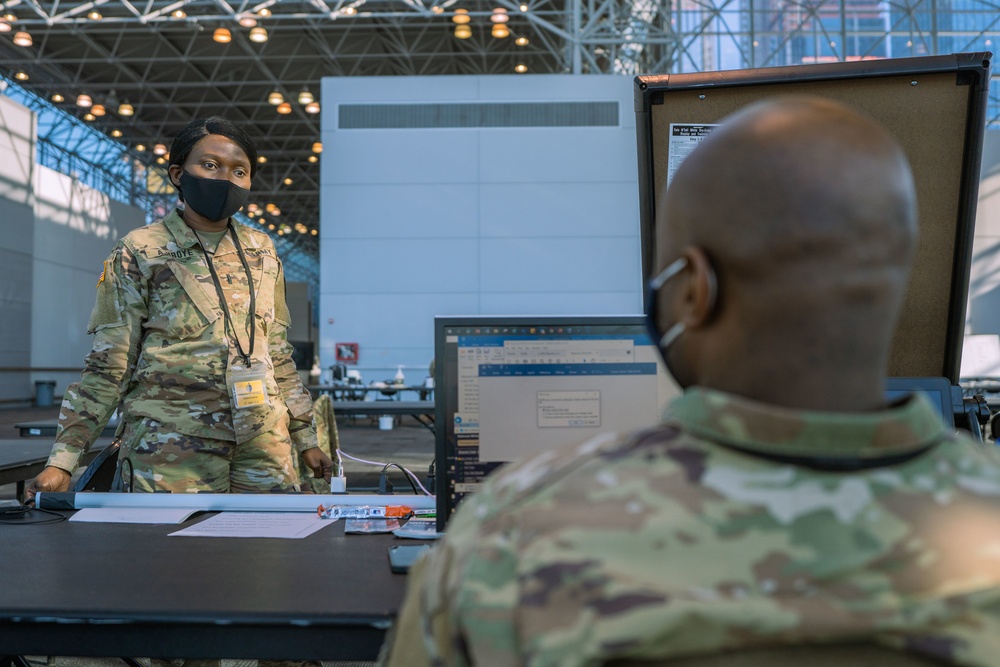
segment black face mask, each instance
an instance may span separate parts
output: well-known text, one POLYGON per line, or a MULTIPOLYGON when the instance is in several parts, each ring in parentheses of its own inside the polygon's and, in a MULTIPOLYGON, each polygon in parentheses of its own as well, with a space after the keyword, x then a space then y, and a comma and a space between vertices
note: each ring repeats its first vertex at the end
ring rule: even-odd
POLYGON ((242 207, 249 195, 249 190, 241 187, 226 179, 215 179, 198 177, 190 174, 186 171, 182 171, 180 177, 180 189, 186 206, 210 221, 219 221, 226 220, 234 214, 242 207))

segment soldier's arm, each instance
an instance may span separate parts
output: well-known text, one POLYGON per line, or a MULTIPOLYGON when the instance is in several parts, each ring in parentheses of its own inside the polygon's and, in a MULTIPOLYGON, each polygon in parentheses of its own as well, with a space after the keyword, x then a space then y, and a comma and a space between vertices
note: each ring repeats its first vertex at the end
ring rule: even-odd
POLYGON ((97 438, 118 405, 136 361, 142 338, 142 324, 147 315, 148 282, 131 247, 120 241, 104 265, 104 270, 97 285, 97 298, 88 326, 88 332, 94 335, 92 351, 85 357, 85 367, 80 380, 67 388, 61 407, 55 443, 47 465, 72 473, 78 465, 80 458, 97 438))
POLYGON ((280 262, 274 293, 274 325, 269 328, 268 333, 269 352, 274 369, 274 376, 289 413, 289 430, 293 444, 299 453, 318 446, 315 428, 312 418, 312 399, 302 382, 292 358, 293 347, 287 339, 287 329, 290 324, 290 317, 285 297, 285 282, 280 262))

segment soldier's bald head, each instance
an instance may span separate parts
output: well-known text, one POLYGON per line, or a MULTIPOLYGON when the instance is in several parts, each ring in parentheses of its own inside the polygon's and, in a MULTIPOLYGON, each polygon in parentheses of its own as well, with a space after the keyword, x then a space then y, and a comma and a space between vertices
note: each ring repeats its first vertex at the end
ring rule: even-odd
MULTIPOLYGON (((671 183, 657 221, 657 271, 683 254, 686 248, 700 248, 718 276, 719 296, 715 314, 748 353, 775 354, 768 340, 796 344, 801 368, 827 368, 830 359, 852 358, 858 363, 887 364, 888 346, 905 290, 916 239, 916 201, 912 177, 903 151, 884 128, 842 105, 821 98, 789 97, 757 103, 727 118, 680 166, 671 183)), ((692 341, 699 334, 689 332, 682 343, 692 375, 712 363, 707 351, 692 341)), ((713 319, 694 320, 691 328, 709 330, 713 319)))

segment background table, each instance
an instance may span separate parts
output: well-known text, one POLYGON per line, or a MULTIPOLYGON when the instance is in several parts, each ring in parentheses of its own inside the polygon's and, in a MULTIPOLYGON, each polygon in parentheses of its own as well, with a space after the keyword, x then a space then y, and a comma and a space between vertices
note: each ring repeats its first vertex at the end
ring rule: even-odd
POLYGON ((341 520, 301 540, 242 538, 168 537, 183 526, 73 523, 67 522, 40 526, 0 525, 0 560, 5 570, 0 591, 0 646, 5 654, 154 657, 374 660, 384 636, 402 601, 406 577, 390 573, 386 549, 393 543, 418 543, 386 535, 344 535, 341 520))
MULTIPOLYGON (((16 483, 16 493, 18 500, 23 499, 25 481, 33 478, 44 468, 53 444, 49 439, 18 438, 0 440, 0 485, 16 483)), ((104 449, 112 441, 106 437, 96 441, 87 453, 83 455, 80 466, 84 467, 104 449)))
MULTIPOLYGON (((57 420, 44 420, 40 421, 20 422, 14 425, 19 431, 20 437, 55 437, 57 428, 57 420)), ((102 431, 99 437, 106 438, 113 438, 118 425, 117 422, 113 424, 107 424, 102 431)))

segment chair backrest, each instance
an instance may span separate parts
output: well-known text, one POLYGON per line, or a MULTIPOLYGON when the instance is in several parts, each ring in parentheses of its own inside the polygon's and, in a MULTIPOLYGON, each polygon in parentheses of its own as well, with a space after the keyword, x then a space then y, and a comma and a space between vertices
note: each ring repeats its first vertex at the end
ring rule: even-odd
POLYGON ((99 453, 90 463, 74 484, 73 492, 93 491, 102 492, 108 492, 112 490, 117 468, 118 456, 121 444, 120 439, 116 438, 99 453))
POLYGON ((605 663, 604 667, 693 667, 931 667, 949 664, 941 661, 872 644, 860 643, 844 644, 802 645, 751 649, 710 655, 661 661, 617 660, 605 663))

